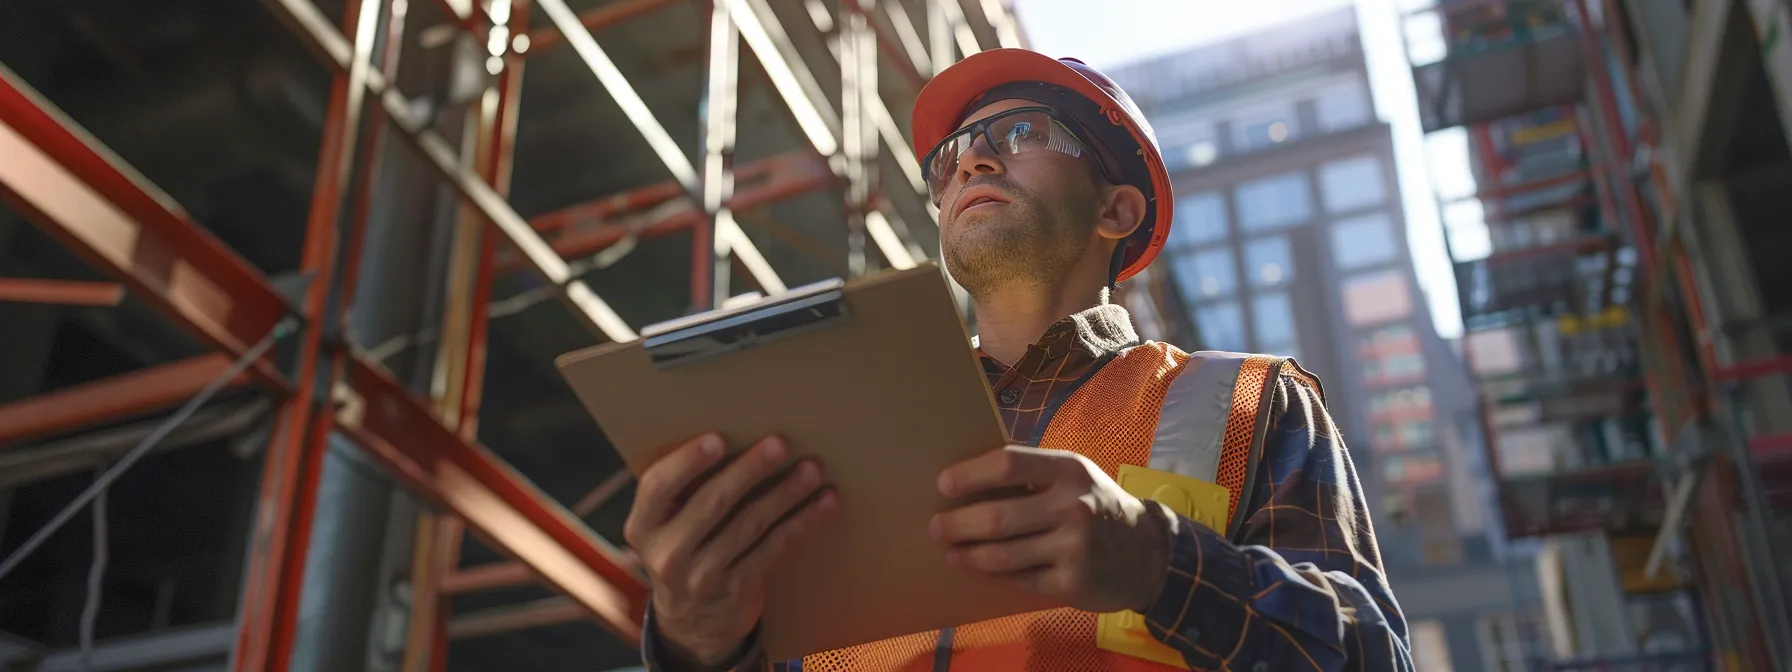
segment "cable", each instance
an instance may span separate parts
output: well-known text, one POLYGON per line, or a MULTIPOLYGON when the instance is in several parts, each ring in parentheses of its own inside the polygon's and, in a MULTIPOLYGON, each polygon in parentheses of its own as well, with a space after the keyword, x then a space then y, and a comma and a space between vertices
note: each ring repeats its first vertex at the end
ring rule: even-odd
POLYGON ((85 672, 91 669, 91 662, 94 649, 95 626, 101 602, 103 580, 109 553, 107 523, 107 489, 101 489, 93 500, 93 558, 89 573, 86 599, 81 616, 79 637, 80 655, 80 671, 85 672))
POLYGON ((2 580, 84 507, 98 497, 127 470, 143 457, 157 444, 264 354, 280 339, 296 330, 296 320, 288 316, 272 328, 269 334, 243 354, 228 368, 102 474, 72 502, 59 512, 0 565, 0 580, 2 580))

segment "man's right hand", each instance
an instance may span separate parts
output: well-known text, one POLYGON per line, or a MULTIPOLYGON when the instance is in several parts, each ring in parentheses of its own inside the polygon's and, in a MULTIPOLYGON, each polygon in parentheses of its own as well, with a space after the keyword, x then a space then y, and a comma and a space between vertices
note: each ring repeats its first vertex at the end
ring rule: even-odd
POLYGON ((724 459, 725 447, 721 438, 711 433, 688 442, 648 468, 639 479, 634 504, 623 533, 651 578, 655 631, 670 655, 702 667, 722 666, 741 654, 764 609, 765 579, 777 558, 798 538, 835 509, 836 496, 830 489, 817 493, 822 482, 820 465, 806 459, 780 480, 778 476, 789 450, 778 437, 764 439, 717 471, 712 469, 724 459))

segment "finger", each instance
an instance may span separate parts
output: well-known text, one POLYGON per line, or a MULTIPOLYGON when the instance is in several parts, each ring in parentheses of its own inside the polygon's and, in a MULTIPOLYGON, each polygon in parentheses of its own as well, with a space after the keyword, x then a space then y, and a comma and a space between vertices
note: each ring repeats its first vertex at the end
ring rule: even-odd
POLYGON ((1050 483, 1054 464, 1062 458, 1044 451, 1020 446, 1010 446, 982 454, 949 467, 940 474, 937 481, 938 490, 947 497, 957 497, 975 494, 999 488, 1009 488, 1050 483))
POLYGON ((719 462, 724 452, 724 444, 719 434, 709 433, 687 442, 647 468, 640 476, 630 519, 632 523, 637 517, 644 524, 656 527, 670 518, 676 509, 676 503, 680 495, 688 490, 695 480, 719 462))
POLYGON ((833 490, 824 488, 819 494, 805 501, 796 512, 780 521, 740 558, 735 567, 742 577, 757 581, 765 576, 779 559, 783 557, 793 543, 833 515, 837 509, 837 495, 833 490))
POLYGON ((704 564, 713 563, 724 567, 733 565, 780 521, 786 518, 807 501, 821 487, 822 475, 819 465, 812 461, 804 461, 771 490, 747 503, 737 515, 723 525, 705 551, 704 564))
POLYGON ((1004 499, 973 504, 935 515, 930 522, 929 533, 937 541, 952 544, 993 541, 1035 534, 1055 527, 1063 517, 1057 513, 1062 507, 1053 506, 1046 494, 1004 499))
POLYGON ((776 437, 768 437, 741 454, 702 484, 667 526, 667 533, 694 546, 710 539, 717 526, 734 514, 741 501, 751 492, 779 470, 789 452, 784 442, 776 437))
POLYGON ((1021 573, 1030 574, 1056 565, 1066 558, 1063 535, 1046 533, 1011 539, 979 543, 955 547, 949 550, 947 556, 948 564, 991 574, 1007 575, 1021 573))

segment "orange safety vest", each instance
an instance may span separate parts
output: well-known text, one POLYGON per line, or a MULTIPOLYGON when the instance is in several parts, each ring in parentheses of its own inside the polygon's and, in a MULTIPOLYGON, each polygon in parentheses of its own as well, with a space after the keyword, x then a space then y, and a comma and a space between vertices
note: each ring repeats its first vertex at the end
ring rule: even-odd
MULTIPOLYGON (((1086 456, 1114 478, 1121 465, 1133 465, 1177 473, 1223 486, 1231 496, 1226 515, 1229 536, 1236 533, 1243 520, 1238 505, 1255 470, 1270 409, 1263 400, 1289 360, 1270 356, 1212 352, 1185 353, 1171 345, 1152 342, 1128 349, 1111 360, 1067 399, 1049 421, 1040 443, 1042 448, 1070 450, 1086 456)), ((1067 672, 1088 670, 1159 671, 1182 669, 1097 646, 1097 613, 1061 608, 972 623, 952 629, 947 640, 936 630, 805 656, 802 672, 871 672, 986 671, 1067 672)), ((1312 380, 1292 365, 1290 371, 1305 380, 1312 380)))

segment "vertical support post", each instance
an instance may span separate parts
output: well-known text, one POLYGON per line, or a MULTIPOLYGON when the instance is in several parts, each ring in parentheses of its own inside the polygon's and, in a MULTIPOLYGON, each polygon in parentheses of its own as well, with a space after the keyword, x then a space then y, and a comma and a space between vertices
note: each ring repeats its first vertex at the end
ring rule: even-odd
POLYGON ((870 154, 877 142, 875 125, 866 103, 866 94, 877 95, 875 74, 867 76, 867 60, 874 68, 876 63, 875 44, 871 45, 868 54, 864 34, 868 32, 868 19, 865 12, 874 9, 872 1, 841 0, 838 14, 840 18, 836 35, 840 56, 842 96, 842 143, 847 181, 845 204, 848 223, 848 273, 852 276, 863 275, 870 270, 866 247, 868 240, 866 220, 872 185, 870 154))
POLYGON ((334 78, 302 256, 302 269, 312 278, 302 306, 306 326, 300 339, 299 364, 294 379, 298 392, 284 403, 264 464, 231 668, 242 671, 286 670, 291 662, 318 480, 333 418, 325 407, 335 367, 320 364, 325 329, 330 329, 347 297, 332 301, 338 291, 348 291, 338 283, 339 225, 359 131, 382 0, 347 0, 341 30, 353 35, 349 68, 334 78))
MULTIPOLYGON (((448 310, 444 316, 442 348, 438 351, 436 404, 439 415, 467 442, 476 442, 482 393, 496 248, 495 235, 482 212, 463 203, 450 275, 448 310)), ((513 49, 517 37, 528 32, 528 0, 493 0, 487 11, 492 20, 485 41, 489 65, 500 68, 496 85, 479 96, 467 123, 471 142, 463 147, 463 154, 481 179, 500 196, 508 196, 523 74, 523 54, 513 49)), ((438 672, 446 668, 450 604, 443 598, 442 581, 457 568, 464 534, 464 521, 450 514, 423 513, 418 519, 412 563, 412 610, 401 669, 407 672, 438 672)))
POLYGON ((930 58, 933 76, 937 76, 955 61, 954 44, 955 27, 947 3, 956 3, 958 0, 927 0, 928 35, 930 58))
POLYGON ((707 81, 703 110, 702 206, 707 216, 704 225, 694 228, 691 279, 691 306, 694 313, 720 307, 730 295, 730 281, 732 273, 732 245, 718 233, 730 226, 737 227, 728 204, 734 192, 734 152, 736 132, 738 84, 740 55, 739 31, 724 2, 713 2, 710 10, 707 81))

